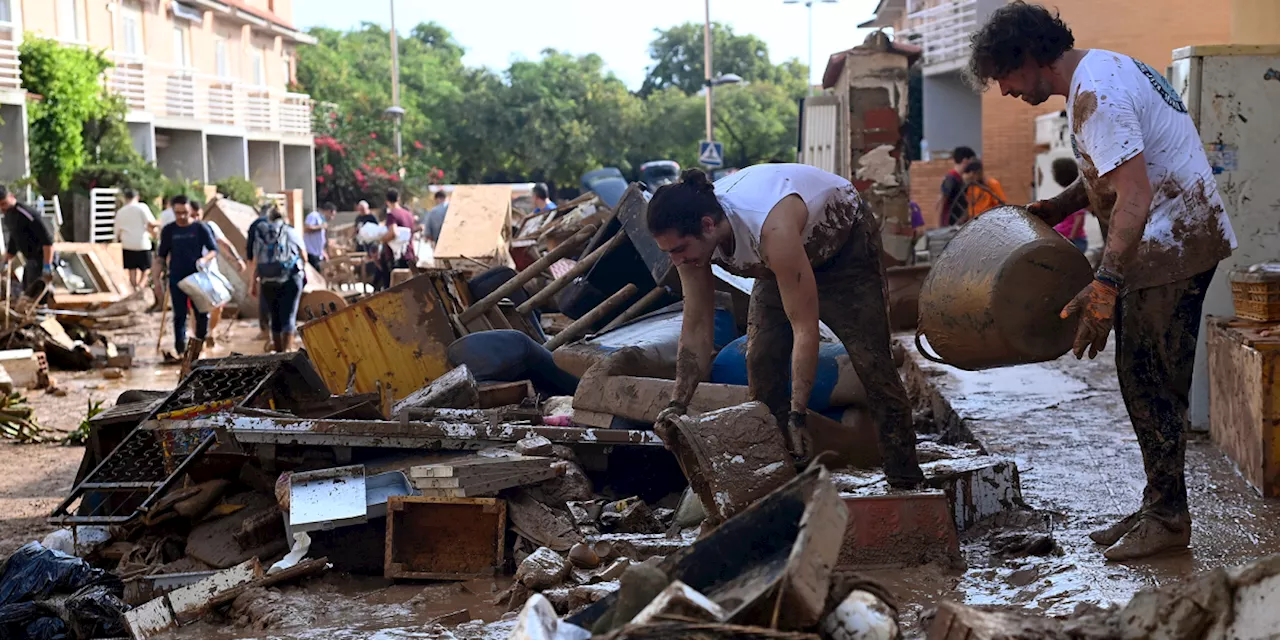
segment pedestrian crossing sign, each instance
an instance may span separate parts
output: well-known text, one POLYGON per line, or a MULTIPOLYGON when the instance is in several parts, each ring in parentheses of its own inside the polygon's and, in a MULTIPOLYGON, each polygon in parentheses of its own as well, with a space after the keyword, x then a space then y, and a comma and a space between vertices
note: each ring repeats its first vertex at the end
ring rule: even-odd
POLYGON ((718 168, 723 166, 723 146, 721 142, 707 141, 701 141, 699 149, 699 163, 709 168, 718 168))

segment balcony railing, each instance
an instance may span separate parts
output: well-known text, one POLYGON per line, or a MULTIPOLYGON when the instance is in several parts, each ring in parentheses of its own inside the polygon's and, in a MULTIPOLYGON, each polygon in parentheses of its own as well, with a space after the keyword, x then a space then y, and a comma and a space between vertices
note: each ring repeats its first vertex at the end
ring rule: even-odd
POLYGON ((118 94, 123 98, 130 109, 136 111, 148 111, 145 58, 121 55, 116 55, 113 59, 114 67, 107 70, 106 77, 107 89, 118 94))
POLYGON ((977 27, 976 0, 908 0, 908 10, 900 36, 923 47, 923 62, 926 73, 938 73, 962 68, 968 58, 970 36, 977 27))
POLYGON ((165 81, 165 115, 174 118, 196 118, 196 98, 194 74, 186 70, 179 70, 168 75, 165 81))
POLYGON ((214 78, 207 87, 208 121, 214 124, 235 126, 238 122, 238 109, 236 101, 236 86, 234 81, 223 78, 214 78))
POLYGON ((21 35, 16 25, 8 22, 0 22, 0 89, 21 89, 21 77, 18 48, 15 35, 21 35))
POLYGON ((272 109, 273 105, 270 88, 261 86, 247 86, 242 89, 245 101, 245 119, 244 126, 250 130, 259 131, 271 131, 273 127, 272 109))
MULTIPOLYGON (((195 120, 215 125, 240 126, 252 131, 281 133, 289 135, 308 136, 312 134, 311 119, 312 101, 309 96, 261 86, 242 84, 230 78, 200 74, 188 69, 148 63, 142 59, 116 54, 114 58, 115 65, 105 76, 106 87, 124 97, 131 110, 148 112, 159 117, 195 120)), ((0 48, 0 88, 3 81, 3 50, 0 48)))

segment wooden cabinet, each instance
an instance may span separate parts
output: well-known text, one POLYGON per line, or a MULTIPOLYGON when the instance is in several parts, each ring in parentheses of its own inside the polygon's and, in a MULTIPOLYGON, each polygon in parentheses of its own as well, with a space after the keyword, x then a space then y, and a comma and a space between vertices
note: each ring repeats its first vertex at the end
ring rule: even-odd
POLYGON ((1209 316, 1207 320, 1207 339, 1210 392, 1210 429, 1212 440, 1237 466, 1242 476, 1265 497, 1280 497, 1280 367, 1280 323, 1260 324, 1229 318, 1209 316))

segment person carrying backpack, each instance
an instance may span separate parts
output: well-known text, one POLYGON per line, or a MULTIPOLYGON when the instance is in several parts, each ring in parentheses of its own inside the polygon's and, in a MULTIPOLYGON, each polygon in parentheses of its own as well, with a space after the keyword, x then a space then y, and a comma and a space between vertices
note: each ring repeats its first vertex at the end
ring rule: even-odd
POLYGON ((296 327, 296 318, 305 278, 302 237, 299 231, 286 223, 281 212, 273 207, 266 223, 256 225, 248 270, 253 274, 250 294, 260 296, 269 315, 271 332, 271 342, 264 351, 284 352, 291 350, 296 327))

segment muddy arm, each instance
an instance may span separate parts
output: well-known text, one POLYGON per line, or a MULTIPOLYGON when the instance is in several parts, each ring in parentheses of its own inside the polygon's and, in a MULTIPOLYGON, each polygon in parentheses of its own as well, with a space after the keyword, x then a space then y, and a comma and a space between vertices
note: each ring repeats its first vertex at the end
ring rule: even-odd
POLYGON ((1146 165, 1143 153, 1139 153, 1102 178, 1110 181, 1116 191, 1117 197, 1116 204, 1111 216, 1106 245, 1101 264, 1102 268, 1123 276, 1125 266, 1133 259, 1143 236, 1149 215, 1153 194, 1151 185, 1145 169, 1146 165))
POLYGON ((678 347, 675 382, 671 402, 682 407, 687 407, 697 387, 709 365, 714 347, 714 280, 709 266, 699 267, 681 266, 677 268, 681 281, 684 299, 683 323, 678 347))
POLYGON ((1059 224, 1074 212, 1089 206, 1089 202, 1083 178, 1078 178, 1060 194, 1052 198, 1034 203, 1029 208, 1030 212, 1036 215, 1052 227, 1059 224))

